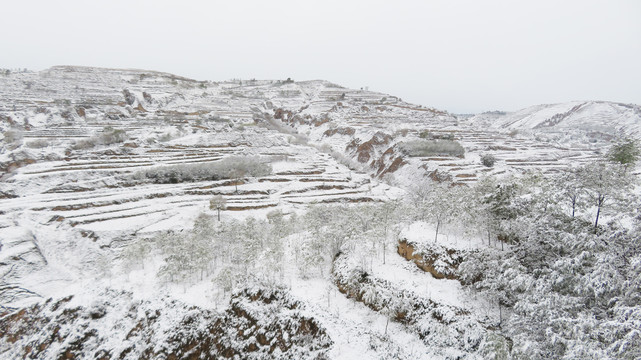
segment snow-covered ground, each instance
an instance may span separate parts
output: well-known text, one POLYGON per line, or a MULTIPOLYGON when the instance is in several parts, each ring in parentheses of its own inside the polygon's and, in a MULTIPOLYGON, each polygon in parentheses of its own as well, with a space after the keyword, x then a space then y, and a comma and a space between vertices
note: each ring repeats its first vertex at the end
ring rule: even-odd
MULTIPOLYGON (((199 82, 167 74, 147 71, 65 67, 55 67, 48 70, 0 76, 0 129, 4 135, 0 157, 0 269, 3 283, 18 287, 0 305, 16 309, 44 299, 76 295, 74 302, 89 303, 107 288, 129 292, 133 299, 143 301, 167 296, 204 309, 222 310, 229 306, 229 299, 208 276, 179 284, 157 278, 163 259, 152 256, 143 267, 123 268, 122 250, 134 241, 166 231, 188 232, 201 212, 216 216, 208 203, 216 194, 225 197, 227 209, 220 214, 223 222, 254 217, 262 219, 272 210, 301 215, 313 204, 373 204, 403 197, 404 189, 425 176, 446 175, 459 184, 473 183, 484 176, 537 171, 549 173, 595 159, 616 133, 638 134, 639 106, 599 102, 582 102, 534 107, 510 114, 482 114, 464 120, 446 112, 406 103, 391 95, 343 88, 325 81, 287 82, 283 81, 199 82), (174 166, 213 166, 230 157, 256 157, 271 167, 271 174, 257 176, 241 175, 228 179, 156 183, 144 173, 174 166), (409 156, 400 150, 400 143, 419 140, 448 139, 460 143, 466 151, 463 157, 444 155, 409 156), (480 158, 488 153, 497 158, 494 167, 482 166, 480 158), (120 131, 126 135, 118 141, 108 141, 120 131), (588 122, 579 132, 572 129, 588 122)), ((300 274, 294 260, 293 236, 286 255, 283 283, 325 329, 334 342, 328 354, 332 359, 378 358, 384 354, 394 359, 444 358, 408 327, 339 292, 328 274, 312 276, 300 274)), ((469 297, 457 280, 436 279, 396 253, 395 246, 389 246, 384 265, 378 256, 370 264, 371 276, 439 304, 478 314, 478 319, 496 316, 484 299, 469 297)), ((482 240, 446 227, 439 236, 438 245, 464 251, 483 248, 482 240)), ((408 226, 399 236, 415 243, 433 241, 434 227, 418 221, 408 226)))

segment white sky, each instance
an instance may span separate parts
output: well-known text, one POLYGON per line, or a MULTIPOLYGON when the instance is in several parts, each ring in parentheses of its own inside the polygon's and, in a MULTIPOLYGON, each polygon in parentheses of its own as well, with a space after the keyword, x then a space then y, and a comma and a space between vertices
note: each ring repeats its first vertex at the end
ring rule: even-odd
POLYGON ((82 1, 20 0, 3 3, 0 27, 0 67, 40 70, 56 65, 80 65, 158 70, 202 80, 224 80, 233 78, 282 79, 290 77, 296 80, 324 79, 352 88, 367 86, 373 90, 400 96, 404 100, 457 113, 497 110, 515 110, 529 105, 577 100, 605 100, 641 104, 641 0, 490 1, 470 0, 409 1, 290 0, 162 1, 140 0, 82 1))

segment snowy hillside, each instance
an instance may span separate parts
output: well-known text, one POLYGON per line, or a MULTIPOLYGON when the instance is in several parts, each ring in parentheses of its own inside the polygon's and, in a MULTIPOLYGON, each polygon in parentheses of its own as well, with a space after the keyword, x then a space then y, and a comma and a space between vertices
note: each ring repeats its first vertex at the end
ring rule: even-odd
POLYGON ((499 130, 531 130, 535 132, 555 132, 559 133, 570 132, 589 134, 595 137, 600 136, 607 136, 611 137, 623 134, 639 136, 641 132, 641 107, 637 105, 598 101, 590 101, 584 102, 577 101, 565 103, 533 106, 511 113, 490 112, 476 115, 470 118, 469 122, 474 126, 485 126, 499 130))
MULTIPOLYGON (((630 279, 641 264, 632 245, 639 218, 634 195, 609 196, 602 213, 589 196, 592 184, 572 180, 584 173, 572 170, 602 159, 618 135, 639 137, 640 107, 595 101, 536 106, 514 113, 485 113, 462 119, 447 112, 405 102, 393 95, 347 88, 326 81, 260 80, 199 81, 155 71, 58 66, 39 72, 0 72, 0 355, 7 358, 162 359, 166 358, 463 359, 501 358, 503 352, 546 358, 539 350, 550 345, 540 338, 530 341, 521 323, 541 315, 528 312, 536 301, 534 292, 572 280, 573 289, 586 289, 587 278, 576 279, 563 275, 567 263, 583 267, 579 273, 601 276, 609 255, 625 253, 607 296, 618 299, 602 315, 616 334, 606 340, 581 339, 552 325, 539 331, 558 333, 569 355, 589 343, 597 354, 636 354, 627 311, 636 314, 635 296, 620 289, 639 285, 630 279), (580 236, 589 236, 589 250, 569 244, 567 249, 544 247, 580 236), (551 274, 532 269, 529 251, 554 254, 536 261, 556 270, 551 274), (539 240, 542 229, 532 229, 531 218, 550 225, 549 239, 539 240), (513 278, 531 282, 526 287, 511 284, 513 278), (523 298, 505 292, 512 286, 523 298), (550 282, 533 284, 535 275, 550 282), (599 252, 587 260, 585 251, 599 252)), ((583 307, 565 296, 585 297, 603 295, 595 284, 593 293, 576 295, 564 287, 560 296, 570 304, 562 310, 589 320, 596 299, 583 307)), ((638 173, 627 164, 616 189, 629 189, 638 173)))

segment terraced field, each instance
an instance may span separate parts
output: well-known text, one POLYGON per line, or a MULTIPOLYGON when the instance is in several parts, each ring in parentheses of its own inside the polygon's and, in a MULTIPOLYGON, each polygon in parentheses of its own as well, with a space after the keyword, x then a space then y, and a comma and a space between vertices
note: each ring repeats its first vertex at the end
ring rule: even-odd
MULTIPOLYGON (((226 198, 228 211, 239 211, 303 205, 313 202, 325 202, 348 201, 352 202, 377 201, 385 197, 382 185, 373 185, 368 175, 351 171, 327 155, 305 146, 284 145, 276 141, 267 148, 251 145, 249 141, 233 143, 216 143, 216 134, 211 134, 211 142, 205 140, 209 134, 204 131, 198 135, 198 141, 205 141, 208 145, 200 144, 182 145, 178 143, 94 151, 70 156, 60 160, 40 162, 20 168, 12 177, 3 183, 3 191, 19 197, 2 201, 0 211, 14 216, 22 211, 33 211, 47 218, 63 218, 74 226, 95 230, 115 228, 138 231, 181 214, 206 210, 212 197, 219 194, 226 198), (258 156, 273 167, 273 174, 264 177, 168 184, 152 184, 134 176, 147 170, 171 165, 198 164, 204 165, 213 164, 228 156, 252 154, 258 156)), ((258 131, 246 137, 275 136, 267 131, 258 131)), ((131 134, 136 131, 135 126, 119 126, 131 134)))

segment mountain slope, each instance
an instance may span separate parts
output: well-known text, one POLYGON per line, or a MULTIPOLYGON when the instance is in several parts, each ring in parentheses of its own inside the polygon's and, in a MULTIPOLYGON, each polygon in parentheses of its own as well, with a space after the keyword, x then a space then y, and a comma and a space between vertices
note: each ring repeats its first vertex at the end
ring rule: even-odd
POLYGON ((486 113, 473 116, 469 120, 472 126, 488 126, 495 129, 504 130, 531 130, 537 132, 564 132, 569 131, 608 135, 612 136, 623 134, 639 136, 641 132, 641 106, 635 105, 601 101, 592 101, 582 102, 576 101, 566 103, 539 105, 533 106, 511 113, 486 113))

